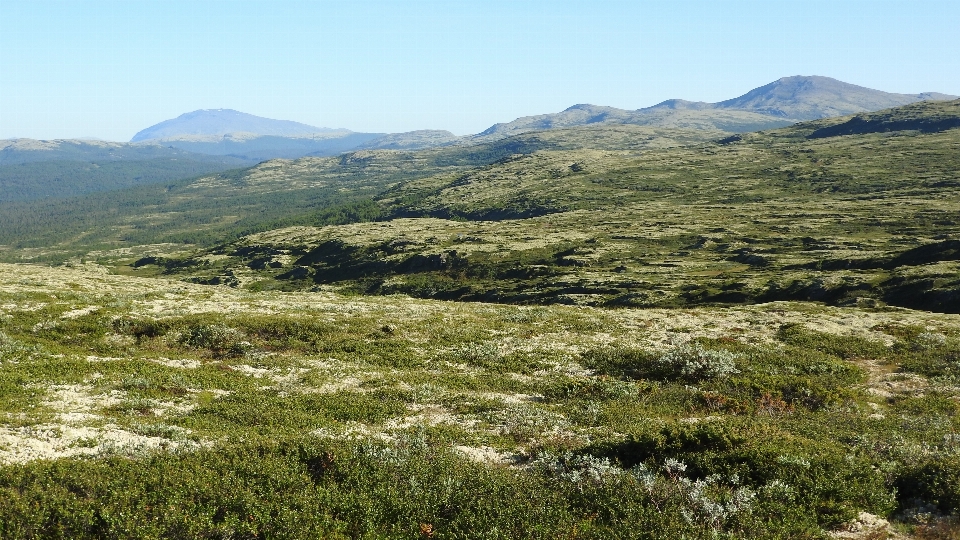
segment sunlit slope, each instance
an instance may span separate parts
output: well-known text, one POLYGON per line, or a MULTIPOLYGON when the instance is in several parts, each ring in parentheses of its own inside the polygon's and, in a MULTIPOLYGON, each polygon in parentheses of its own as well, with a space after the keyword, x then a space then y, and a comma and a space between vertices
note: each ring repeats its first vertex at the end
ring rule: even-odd
POLYGON ((54 140, 12 139, 0 141, 0 203, 19 202, 40 199, 55 199, 171 181, 253 165, 254 162, 231 156, 210 156, 155 144, 139 144, 119 143, 91 140, 54 140))
MULTIPOLYGON (((659 306, 711 303, 745 303, 782 299, 816 300, 840 304, 894 304, 940 311, 957 311, 960 270, 956 236, 960 230, 960 129, 937 131, 904 130, 831 137, 816 137, 817 131, 852 120, 848 118, 806 123, 777 131, 730 137, 717 142, 639 151, 607 149, 548 149, 505 158, 486 166, 425 176, 396 184, 378 196, 382 222, 286 229, 256 235, 216 249, 217 260, 197 259, 189 265, 172 262, 144 266, 196 280, 257 287, 303 288, 330 284, 373 293, 401 292, 427 297, 508 302, 659 306)), ((960 117, 960 102, 913 105, 908 114, 960 117)))
POLYGON ((585 125, 631 124, 666 128, 707 129, 735 132, 746 132, 783 127, 796 122, 840 116, 901 106, 924 100, 950 100, 958 97, 934 92, 915 94, 900 94, 871 89, 820 76, 793 76, 782 78, 735 98, 716 103, 696 102, 679 99, 670 99, 654 106, 636 110, 625 110, 607 106, 579 104, 560 112, 518 118, 510 122, 499 123, 466 140, 491 140, 530 131, 585 125))
POLYGON ((0 230, 0 245, 6 245, 2 257, 19 261, 21 256, 55 259, 95 249, 115 249, 164 242, 212 245, 247 233, 295 224, 343 223, 370 217, 369 212, 355 208, 366 205, 383 190, 402 181, 448 173, 465 172, 510 156, 550 149, 594 148, 639 151, 644 149, 671 147, 727 136, 722 132, 658 129, 629 126, 614 126, 603 129, 583 128, 526 134, 487 144, 409 152, 390 150, 363 150, 332 158, 305 158, 298 160, 273 160, 245 170, 61 201, 0 205, 5 224, 0 230))

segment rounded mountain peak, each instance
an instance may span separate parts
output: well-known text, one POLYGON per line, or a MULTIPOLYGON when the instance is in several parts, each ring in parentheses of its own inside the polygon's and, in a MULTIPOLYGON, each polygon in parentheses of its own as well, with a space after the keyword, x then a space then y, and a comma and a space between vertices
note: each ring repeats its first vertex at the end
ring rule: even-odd
POLYGON ((182 114, 175 118, 158 123, 137 133, 130 142, 153 140, 176 139, 187 137, 206 136, 223 136, 233 133, 247 133, 262 136, 296 137, 331 131, 331 129, 312 126, 293 121, 269 119, 230 109, 202 109, 182 114))

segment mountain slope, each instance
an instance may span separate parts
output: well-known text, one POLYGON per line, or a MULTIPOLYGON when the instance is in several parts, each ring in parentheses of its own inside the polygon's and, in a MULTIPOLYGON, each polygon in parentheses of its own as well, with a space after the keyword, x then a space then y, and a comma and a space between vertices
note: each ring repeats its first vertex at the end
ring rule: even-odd
POLYGON ((611 107, 586 104, 577 104, 559 113, 539 115, 519 118, 510 122, 496 124, 479 134, 463 139, 469 143, 484 142, 520 134, 526 132, 598 124, 608 125, 627 124, 656 127, 717 130, 731 132, 744 132, 783 127, 792 123, 785 119, 748 111, 728 110, 646 110, 630 111, 611 107))
POLYGON ((136 144, 95 141, 65 140, 40 141, 30 139, 0 140, 0 202, 25 201, 48 198, 61 198, 176 180, 251 165, 251 161, 229 156, 210 156, 154 144, 136 144))
MULTIPOLYGON (((331 285, 374 294, 402 293, 420 297, 510 303, 561 303, 659 307, 808 300, 840 305, 890 305, 953 313, 960 311, 960 154, 960 128, 924 130, 906 123, 903 130, 811 138, 818 130, 850 122, 856 116, 799 123, 787 128, 674 147, 625 149, 569 147, 542 139, 536 151, 508 156, 481 166, 419 175, 388 187, 372 200, 380 207, 378 222, 282 229, 251 236, 184 260, 168 261, 151 269, 193 280, 289 289, 331 285)), ((871 115, 880 118, 905 118, 943 126, 960 119, 960 102, 926 102, 871 115)), ((601 125, 535 132, 507 140, 516 141, 566 134, 584 141, 601 132, 650 128, 601 125)), ((624 140, 640 140, 640 133, 624 133, 624 140)))
POLYGON ((460 138, 447 130, 417 130, 409 132, 388 134, 365 143, 359 148, 368 149, 380 149, 413 150, 445 145, 457 142, 460 138))
POLYGON ((714 104, 717 109, 728 109, 749 110, 764 114, 800 120, 811 120, 878 110, 905 105, 919 101, 956 99, 958 97, 931 92, 916 94, 901 94, 884 92, 847 83, 827 77, 817 76, 795 76, 783 78, 753 90, 739 97, 714 104))
POLYGON ((794 76, 783 78, 753 90, 739 97, 717 103, 696 102, 679 99, 671 99, 650 107, 632 111, 603 106, 584 104, 575 105, 559 113, 522 117, 510 122, 497 124, 475 136, 470 140, 488 140, 531 131, 592 124, 632 124, 662 127, 704 129, 712 129, 740 133, 782 127, 796 122, 879 110, 926 100, 949 100, 957 97, 939 93, 897 94, 861 87, 826 77, 816 76, 794 76))
POLYGON ((334 156, 357 148, 383 135, 378 133, 357 133, 343 130, 306 137, 256 136, 247 133, 231 134, 222 137, 212 136, 163 140, 163 144, 193 152, 219 156, 231 156, 259 162, 274 159, 296 159, 307 155, 319 157, 334 156))
POLYGON ((173 158, 177 158, 208 162, 223 163, 239 166, 244 164, 243 160, 226 157, 213 157, 201 154, 193 154, 184 150, 154 143, 145 143, 137 144, 75 139, 41 140, 20 138, 19 139, 0 140, 0 167, 4 166, 38 162, 63 161, 81 161, 85 162, 102 161, 130 161, 173 158))
POLYGON ((951 101, 940 101, 933 103, 918 103, 873 113, 863 113, 841 122, 819 128, 809 135, 811 139, 844 135, 892 132, 914 130, 926 133, 938 132, 960 127, 960 99, 951 101))
POLYGON ((276 158, 293 159, 308 155, 321 156, 331 156, 357 148, 367 142, 385 135, 381 133, 356 133, 346 129, 334 129, 311 126, 297 122, 264 118, 228 109, 211 109, 194 111, 160 123, 139 132, 133 137, 132 142, 154 142, 192 152, 220 156, 233 156, 250 161, 263 161, 276 158))
POLYGON ((269 119, 229 109, 205 109, 183 114, 176 118, 164 121, 140 131, 132 138, 131 142, 154 140, 175 139, 193 136, 214 136, 219 137, 233 133, 246 133, 284 137, 299 137, 319 133, 326 133, 337 130, 312 126, 292 121, 269 119))
POLYGON ((330 221, 347 222, 365 213, 362 207, 352 208, 353 203, 370 199, 390 186, 402 181, 441 174, 453 177, 476 167, 536 151, 590 148, 614 151, 638 151, 699 143, 725 135, 720 132, 656 129, 637 126, 589 126, 527 134, 482 145, 441 147, 415 152, 388 150, 364 150, 326 158, 307 157, 295 161, 272 160, 244 170, 156 185, 135 187, 95 196, 86 196, 65 200, 0 204, 5 226, 0 227, 0 244, 24 247, 57 246, 41 249, 47 255, 85 252, 100 246, 122 247, 171 241, 212 245, 238 234, 292 224, 316 224, 330 221))

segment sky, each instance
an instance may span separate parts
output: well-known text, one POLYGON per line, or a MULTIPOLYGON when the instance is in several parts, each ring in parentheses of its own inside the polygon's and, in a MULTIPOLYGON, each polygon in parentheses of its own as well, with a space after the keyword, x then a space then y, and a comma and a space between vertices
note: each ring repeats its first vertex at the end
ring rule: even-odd
POLYGON ((399 132, 420 129, 446 129, 462 136, 521 116, 557 112, 579 102, 635 109, 673 98, 715 102, 731 98, 788 75, 822 75, 881 90, 906 93, 935 91, 960 95, 960 0, 673 0, 667 1, 561 0, 0 0, 0 139, 22 137, 41 139, 92 137, 126 142, 139 130, 196 109, 229 108, 266 117, 366 132, 399 132))

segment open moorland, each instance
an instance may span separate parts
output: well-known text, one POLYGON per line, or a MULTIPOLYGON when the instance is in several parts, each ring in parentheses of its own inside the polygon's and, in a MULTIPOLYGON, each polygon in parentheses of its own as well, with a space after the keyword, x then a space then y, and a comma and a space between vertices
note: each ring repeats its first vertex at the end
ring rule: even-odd
POLYGON ((745 134, 621 125, 586 126, 527 133, 489 143, 411 151, 367 150, 330 158, 269 161, 251 168, 73 199, 6 204, 0 240, 0 375, 0 538, 957 538, 960 499, 960 101, 931 102, 745 134))

